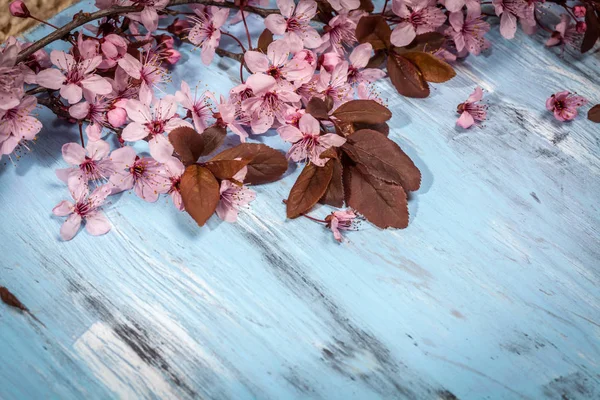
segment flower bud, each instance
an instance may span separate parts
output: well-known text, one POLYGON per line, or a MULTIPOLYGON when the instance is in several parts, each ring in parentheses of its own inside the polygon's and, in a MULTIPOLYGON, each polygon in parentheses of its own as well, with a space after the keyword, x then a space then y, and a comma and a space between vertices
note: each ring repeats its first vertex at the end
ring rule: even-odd
POLYGON ((580 18, 584 18, 586 14, 586 9, 584 6, 578 5, 573 8, 573 11, 576 17, 580 18))
POLYGON ((576 24, 576 31, 581 34, 585 33, 586 29, 587 31, 587 26, 585 22, 581 21, 578 21, 576 24))
POLYGON ((190 23, 186 20, 175 19, 172 24, 168 26, 167 31, 177 36, 182 36, 186 30, 190 28, 191 27, 190 23))
POLYGON ((19 0, 14 0, 16 1, 11 2, 9 6, 9 10, 12 16, 20 18, 28 18, 30 17, 30 13, 23 1, 19 0))

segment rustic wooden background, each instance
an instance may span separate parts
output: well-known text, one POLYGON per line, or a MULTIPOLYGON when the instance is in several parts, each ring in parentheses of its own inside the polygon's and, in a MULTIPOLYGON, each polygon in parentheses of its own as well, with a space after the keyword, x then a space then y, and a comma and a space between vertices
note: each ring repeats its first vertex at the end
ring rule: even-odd
MULTIPOLYGON (((13 0, 0 0, 0 43, 4 41, 8 36, 17 35, 38 24, 33 19, 27 19, 13 18, 8 11, 8 5, 13 0)), ((44 20, 53 16, 77 1, 71 0, 25 0, 26 5, 32 14, 39 18, 44 20)))
MULTIPOLYGON (((528 37, 521 33, 512 41, 501 39, 494 25, 490 38, 495 45, 489 53, 457 64, 458 77, 434 88, 431 98, 416 100, 398 97, 387 81, 378 86, 394 114, 390 136, 406 150, 423 172, 423 188, 410 199, 411 223, 406 230, 381 231, 365 223, 361 231, 348 233, 348 242, 339 246, 325 229, 305 219, 287 221, 282 203, 300 169, 293 167, 282 181, 255 188, 259 196, 237 224, 222 223, 213 217, 203 230, 166 200, 150 205, 128 193, 113 197, 106 211, 114 230, 102 237, 91 237, 83 230, 69 243, 59 241, 60 218, 51 217, 51 208, 68 195, 65 186, 54 176, 54 169, 65 166, 59 151, 64 142, 78 140, 76 130, 53 120, 45 109, 38 110, 46 125, 33 147, 14 166, 5 159, 0 169, 0 283, 10 288, 44 324, 0 305, 0 399, 208 398, 220 399, 600 399, 600 256, 598 199, 600 195, 600 127, 582 118, 567 124, 557 122, 544 108, 545 99, 553 92, 569 88, 598 103, 598 52, 583 56, 568 51, 561 59, 556 49, 543 48, 543 34, 528 37), (486 127, 463 131, 454 126, 456 105, 465 100, 477 83, 483 87, 490 110, 486 127)), ((200 65, 198 53, 186 49, 166 92, 173 92, 183 78, 224 94, 238 80, 238 65, 217 57, 210 69, 200 65)), ((283 149, 289 148, 274 133, 252 138, 283 149)), ((76 5, 54 19, 60 25, 82 7, 76 5)), ((27 35, 35 39, 49 31, 42 27, 27 35)), ((256 32, 263 26, 260 19, 250 18, 256 32)), ((320 207, 314 214, 325 216, 329 209, 320 207)))

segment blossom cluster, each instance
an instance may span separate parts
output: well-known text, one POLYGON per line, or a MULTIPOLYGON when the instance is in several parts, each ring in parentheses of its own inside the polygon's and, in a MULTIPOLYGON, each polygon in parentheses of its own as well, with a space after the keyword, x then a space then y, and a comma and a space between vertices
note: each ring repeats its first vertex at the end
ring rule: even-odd
MULTIPOLYGON (((68 216, 61 229, 61 238, 71 240, 84 220, 89 233, 96 236, 110 231, 110 224, 100 209, 110 195, 131 190, 144 201, 155 202, 162 193, 170 195, 177 210, 190 209, 193 196, 182 195, 182 177, 193 163, 197 176, 211 170, 209 180, 219 183, 219 198, 208 211, 226 221, 235 222, 239 210, 254 200, 256 193, 244 183, 253 161, 243 157, 232 158, 226 168, 237 168, 224 175, 222 165, 198 163, 198 156, 186 162, 182 153, 189 150, 174 144, 171 133, 182 128, 194 129, 199 138, 212 128, 237 135, 241 144, 270 130, 276 130, 283 141, 289 142, 288 160, 330 170, 345 154, 360 166, 364 162, 363 180, 375 188, 380 182, 390 182, 386 174, 398 176, 390 193, 402 193, 419 188, 400 172, 370 170, 369 160, 352 157, 356 139, 369 146, 360 129, 385 133, 386 112, 370 104, 369 115, 349 104, 357 100, 384 105, 373 84, 388 76, 400 94, 424 98, 429 92, 428 82, 440 83, 455 76, 450 64, 470 54, 477 56, 491 46, 485 36, 490 30, 490 11, 500 18, 499 31, 507 39, 514 38, 518 22, 527 35, 539 28, 537 13, 542 2, 526 0, 494 0, 490 3, 473 0, 394 0, 376 12, 370 0, 277 0, 277 9, 267 9, 268 3, 262 0, 228 2, 196 1, 172 3, 167 0, 96 0, 97 7, 110 13, 78 15, 78 29, 63 32, 71 47, 67 51, 51 50, 11 38, 0 47, 0 155, 10 155, 19 146, 26 146, 43 128, 33 113, 38 103, 49 108, 58 116, 80 127, 80 140, 62 146, 63 160, 70 166, 56 171, 57 177, 65 183, 74 201, 63 201, 52 210, 58 216, 68 216), (170 69, 180 61, 179 46, 197 46, 203 65, 210 65, 217 54, 240 61, 240 82, 227 93, 200 92, 191 82, 180 81, 176 93, 164 93, 170 69), (262 15, 266 29, 258 38, 252 38, 246 20, 248 13, 262 15), (228 33, 227 26, 244 23, 248 43, 228 33), (234 39, 241 52, 235 54, 220 44, 225 35, 234 39), (138 153, 134 142, 147 142, 147 152, 138 153), (387 57, 387 73, 382 65, 387 57)), ((551 31, 547 46, 574 46, 586 41, 586 20, 597 19, 596 13, 585 1, 572 4, 559 3, 566 13, 551 31)), ((486 120, 486 105, 479 104, 484 94, 478 86, 468 100, 458 106, 458 125, 465 129, 486 120)), ((549 99, 546 106, 560 121, 572 120, 586 100, 563 90, 549 99)), ((340 230, 350 229, 361 210, 336 211, 322 222, 341 240, 340 230)), ((31 13, 21 0, 11 2, 10 13, 16 18, 31 18, 31 13)), ((306 204, 288 215, 300 216, 322 198, 306 204)), ((367 210, 367 219, 378 222, 378 216, 367 210)), ((374 224, 401 227, 403 222, 374 224)), ((313 196, 327 195, 327 185, 313 196)), ((334 185, 331 171, 326 184, 334 185)), ((204 177, 194 180, 200 186, 204 177)), ((375 141, 390 140, 376 136, 375 141)))

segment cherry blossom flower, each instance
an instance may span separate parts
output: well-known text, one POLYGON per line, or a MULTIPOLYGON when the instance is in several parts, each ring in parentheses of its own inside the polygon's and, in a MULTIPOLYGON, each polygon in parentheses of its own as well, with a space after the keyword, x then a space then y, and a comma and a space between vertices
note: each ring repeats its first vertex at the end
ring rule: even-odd
POLYGON ((173 157, 168 161, 164 164, 165 174, 170 182, 170 186, 167 192, 171 197, 174 205, 179 210, 183 212, 184 208, 180 190, 181 177, 185 171, 185 166, 177 159, 173 157))
POLYGON ((304 47, 311 49, 319 46, 322 41, 318 33, 310 24, 311 19, 317 14, 317 5, 315 1, 311 0, 300 0, 297 5, 291 0, 277 0, 277 5, 282 14, 270 14, 265 20, 265 25, 274 35, 284 35, 290 46, 291 51, 297 51, 301 50, 302 46, 298 47, 298 43, 303 43, 304 47))
POLYGON ((448 31, 449 36, 452 38, 459 53, 465 50, 474 55, 479 55, 483 49, 487 49, 490 45, 488 41, 484 38, 484 34, 490 30, 490 25, 482 19, 482 15, 467 13, 466 21, 462 11, 450 13, 449 20, 451 27, 448 31))
POLYGON ((462 8, 466 5, 468 12, 474 15, 481 15, 481 5, 480 0, 445 0, 444 4, 447 10, 451 13, 458 12, 462 12, 462 8))
POLYGON ((411 43, 417 35, 433 31, 442 25, 445 21, 446 17, 441 9, 437 8, 435 0, 393 0, 392 7, 394 13, 402 20, 394 29, 391 36, 391 42, 397 46, 405 46, 411 43))
POLYGON ((110 224, 103 213, 98 209, 104 202, 111 191, 110 187, 106 185, 98 187, 90 194, 87 185, 82 185, 78 184, 76 176, 69 179, 68 186, 75 203, 68 201, 62 201, 51 211, 58 216, 69 216, 60 228, 60 235, 63 240, 68 241, 74 237, 80 228, 82 221, 85 221, 85 226, 88 233, 95 236, 107 233, 111 228, 110 224))
POLYGON ((483 91, 478 85, 465 102, 458 105, 457 110, 461 115, 457 121, 457 125, 465 129, 468 129, 478 121, 485 121, 487 114, 487 106, 477 103, 482 100, 483 95, 483 91))
POLYGON ((357 41, 355 34, 357 22, 347 14, 340 14, 332 18, 324 28, 325 33, 322 38, 322 45, 316 50, 321 53, 330 49, 337 53, 344 53, 346 49, 354 45, 357 41))
MULTIPOLYGON (((238 217, 239 209, 244 206, 246 206, 256 198, 256 193, 244 185, 240 186, 238 184, 228 180, 222 180, 220 188, 220 200, 217 206, 216 211, 218 217, 227 222, 236 222, 238 217)), ((247 173, 247 167, 243 167, 237 174, 233 176, 233 179, 242 183, 247 173)))
POLYGON ((157 11, 164 9, 168 5, 169 1, 167 0, 133 0, 132 3, 140 6, 144 6, 143 10, 139 13, 135 13, 129 14, 130 19, 137 20, 141 21, 144 27, 150 32, 155 31, 158 27, 158 23, 159 17, 157 11))
POLYGON ((296 162, 302 162, 307 160, 320 167, 324 166, 329 158, 320 158, 321 153, 331 147, 341 147, 346 141, 346 139, 334 133, 329 133, 321 136, 319 122, 311 114, 304 114, 300 119, 298 128, 291 125, 286 125, 279 128, 278 131, 282 139, 293 144, 287 154, 288 158, 296 162))
POLYGON ((288 103, 300 102, 300 96, 292 91, 288 88, 277 85, 275 78, 265 74, 253 74, 247 79, 246 84, 255 95, 242 101, 242 110, 251 117, 250 125, 254 133, 259 134, 263 133, 273 126, 275 119, 283 124, 286 111, 292 106, 288 103))
POLYGON ((549 47, 553 46, 560 45, 564 48, 567 45, 573 45, 580 35, 577 30, 575 25, 570 23, 572 19, 566 14, 561 14, 561 21, 556 25, 551 37, 546 41, 545 45, 549 47))
POLYGON ((192 97, 190 88, 187 82, 183 81, 181 83, 181 90, 176 92, 175 97, 176 99, 184 108, 188 110, 188 114, 192 119, 195 127, 198 132, 201 133, 206 129, 208 119, 212 114, 212 113, 206 102, 205 92, 198 97, 196 90, 192 99, 192 97))
POLYGON ((37 104, 36 97, 27 95, 23 97, 16 106, 7 110, 0 109, 0 155, 12 153, 17 146, 24 140, 33 140, 42 127, 40 121, 30 115, 37 104))
POLYGON ((244 123, 246 125, 250 124, 250 119, 241 109, 241 104, 238 106, 232 103, 230 98, 229 102, 222 94, 218 102, 216 98, 211 92, 207 92, 206 94, 213 102, 217 108, 217 112, 212 115, 216 120, 216 124, 230 129, 234 133, 239 136, 241 142, 244 143, 249 135, 243 127, 244 123))
POLYGON ((70 178, 77 177, 77 183, 74 179, 71 184, 87 185, 91 181, 98 184, 109 180, 113 173, 124 168, 124 165, 115 164, 109 156, 110 150, 110 144, 102 140, 96 141, 88 141, 85 149, 79 143, 68 143, 62 146, 62 155, 64 160, 73 167, 55 170, 57 177, 65 183, 69 183, 70 178))
POLYGON ((78 102, 82 99, 84 90, 88 91, 92 94, 106 95, 112 91, 112 87, 109 81, 93 72, 102 61, 102 57, 98 55, 90 59, 83 59, 78 61, 70 54, 68 54, 63 51, 53 50, 50 55, 51 62, 60 69, 55 69, 52 68, 40 71, 37 76, 37 83, 45 88, 54 89, 60 89, 61 96, 67 100, 70 104, 74 104, 78 102))
POLYGON ((527 0, 492 0, 492 4, 494 5, 496 15, 500 17, 500 32, 503 37, 507 39, 513 39, 517 29, 517 19, 519 19, 523 28, 527 30, 536 25, 534 14, 534 2, 529 3, 527 0))
POLYGON ((7 110, 15 108, 20 104, 23 93, 23 89, 24 77, 19 67, 15 66, 17 57, 19 52, 19 46, 14 42, 12 43, 8 43, 0 50, 0 110, 7 110))
POLYGON ((298 81, 302 81, 312 76, 314 70, 309 63, 304 60, 298 59, 289 59, 290 52, 288 43, 284 40, 277 40, 268 45, 266 55, 257 51, 247 51, 244 55, 245 63, 252 73, 264 73, 273 77, 278 83, 282 84, 286 81, 292 83, 298 81))
POLYGON ((578 18, 584 18, 586 14, 586 7, 581 5, 576 5, 578 6, 573 7, 573 11, 574 15, 578 18))
POLYGON ((103 96, 96 96, 86 92, 84 93, 85 101, 75 104, 69 108, 69 113, 72 117, 80 120, 89 119, 90 123, 86 127, 85 131, 87 136, 90 141, 95 141, 101 138, 103 127, 109 125, 107 114, 112 105, 112 101, 103 96))
POLYGON ((334 10, 341 13, 346 12, 357 9, 360 5, 360 0, 327 0, 334 10))
POLYGON ((351 99, 352 95, 352 89, 348 82, 349 65, 348 62, 344 61, 335 66, 332 72, 330 73, 322 69, 319 75, 319 78, 315 85, 317 93, 324 97, 329 96, 334 100, 334 109, 344 102, 351 99))
POLYGON ((150 153, 158 162, 166 162, 172 155, 174 149, 172 145, 169 141, 162 133, 169 132, 178 127, 186 127, 193 128, 191 124, 176 116, 177 105, 172 97, 160 99, 153 103, 147 99, 140 97, 140 101, 133 99, 128 100, 125 106, 128 116, 133 122, 129 123, 124 129, 122 133, 123 140, 128 141, 136 141, 148 138, 150 153))
POLYGON ((111 159, 121 165, 125 166, 125 170, 120 170, 115 172, 110 179, 109 183, 112 189, 112 193, 116 193, 128 190, 133 189, 136 195, 147 202, 155 202, 158 198, 160 193, 166 193, 172 186, 171 180, 167 177, 167 173, 164 165, 159 163, 151 157, 147 157, 141 158, 137 156, 134 149, 130 147, 124 147, 112 152, 111 159))
POLYGON ((327 221, 327 228, 331 229, 335 239, 336 240, 341 243, 343 240, 340 230, 356 230, 356 222, 358 217, 354 211, 348 209, 333 212, 324 219, 327 221))
POLYGON ((546 102, 546 107, 548 111, 552 111, 556 119, 563 122, 573 120, 578 114, 577 108, 587 104, 587 100, 581 96, 577 95, 566 90, 557 93, 548 98, 546 102))
POLYGON ((347 80, 349 84, 356 85, 363 83, 372 83, 379 79, 383 78, 386 74, 383 70, 376 68, 365 68, 367 65, 371 57, 373 49, 371 43, 364 43, 354 48, 349 57, 350 63, 348 70, 348 76, 347 80))
POLYGON ((219 8, 215 6, 208 6, 198 5, 194 10, 196 16, 190 18, 194 25, 189 32, 188 37, 191 43, 202 48, 201 59, 205 65, 209 65, 212 61, 215 54, 215 50, 219 44, 221 36, 220 28, 226 21, 229 14, 229 10, 225 8, 219 8))

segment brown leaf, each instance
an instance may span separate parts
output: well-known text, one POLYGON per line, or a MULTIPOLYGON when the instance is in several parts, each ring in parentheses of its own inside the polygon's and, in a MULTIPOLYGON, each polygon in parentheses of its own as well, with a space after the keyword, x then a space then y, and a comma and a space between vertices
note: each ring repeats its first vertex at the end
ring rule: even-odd
POLYGON ((600 37, 600 22, 594 8, 591 4, 587 4, 586 9, 585 22, 587 26, 582 42, 581 47, 581 52, 584 53, 588 51, 593 48, 596 42, 600 37))
POLYGON ((21 303, 14 294, 11 293, 6 287, 0 286, 0 298, 2 302, 10 306, 26 312, 29 312, 28 308, 21 303))
POLYGON ((341 161, 337 159, 333 159, 329 161, 333 165, 332 176, 331 180, 324 195, 323 195, 319 201, 320 203, 330 205, 336 207, 342 207, 344 202, 344 195, 342 175, 343 173, 343 167, 341 161))
POLYGON ((261 34, 258 39, 257 46, 257 50, 261 51, 266 54, 268 46, 273 42, 273 35, 270 30, 266 29, 261 33, 261 34))
POLYGON ((384 50, 378 50, 380 51, 376 51, 374 55, 370 59, 368 63, 365 68, 378 68, 382 65, 386 58, 386 51, 384 50))
POLYGON ((364 16, 358 22, 356 30, 356 37, 360 44, 369 42, 373 47, 374 50, 386 49, 390 47, 391 43, 390 41, 391 33, 392 32, 385 19, 381 16, 364 16))
POLYGON ((214 157, 210 161, 221 160, 232 160, 236 158, 241 158, 249 161, 247 166, 248 170, 245 180, 246 183, 255 184, 261 184, 275 181, 285 173, 288 167, 288 163, 285 155, 281 152, 263 144, 244 143, 235 147, 225 150, 214 157))
POLYGON ((428 53, 422 52, 408 52, 401 55, 409 60, 419 68, 425 80, 429 82, 440 83, 448 81, 456 75, 456 73, 452 67, 447 63, 428 53))
POLYGON ((175 129, 170 132, 168 137, 176 152, 180 157, 183 164, 187 166, 196 162, 199 157, 209 154, 221 145, 226 135, 226 129, 218 126, 208 127, 201 135, 192 128, 184 127, 180 127, 175 129))
POLYGON ((288 197, 286 213, 288 218, 295 218, 308 211, 322 198, 325 193, 332 178, 333 170, 333 163, 330 159, 323 167, 319 167, 312 163, 306 165, 293 186, 288 197))
POLYGON ((324 151, 320 154, 319 158, 323 159, 334 158, 339 158, 338 155, 338 151, 336 147, 332 146, 324 151))
POLYGON ((185 210, 197 222, 199 226, 203 226, 205 223, 215 211, 220 199, 219 184, 213 174, 206 168, 196 165, 189 165, 186 169, 181 179, 180 189, 185 210))
POLYGON ((600 104, 594 106, 588 111, 587 118, 591 121, 596 123, 600 123, 600 104))
POLYGON ((392 114, 386 107, 373 100, 352 100, 343 104, 334 111, 333 116, 344 122, 359 122, 373 124, 383 123, 391 118, 392 114))
POLYGON ((397 185, 389 184, 375 178, 361 170, 360 166, 345 166, 343 175, 345 194, 345 199, 348 206, 354 208, 368 220, 375 225, 381 228, 393 227, 398 228, 404 228, 408 227, 409 217, 407 199, 406 193, 401 186, 397 185))
POLYGON ((213 125, 204 130, 201 136, 204 142, 204 147, 201 156, 205 156, 210 154, 222 145, 227 133, 226 128, 218 125, 213 125))
POLYGON ((419 189, 421 181, 421 173, 410 158, 401 149, 397 144, 378 131, 363 129, 349 136, 347 142, 342 148, 353 161, 364 166, 365 171, 377 178, 382 180, 400 185, 407 191, 415 191, 419 189))
POLYGON ((217 178, 222 180, 225 179, 230 179, 243 168, 248 164, 249 160, 216 160, 207 162, 201 165, 210 170, 213 175, 217 178))
POLYGON ((354 123, 354 130, 357 131, 364 129, 369 129, 377 131, 387 136, 389 135, 389 126, 386 122, 378 124, 354 123))
POLYGON ((362 10, 368 12, 366 13, 370 13, 374 11, 374 5, 372 1, 373 0, 360 0, 360 4, 358 8, 358 10, 362 10))
POLYGON ((429 87, 420 70, 411 62, 405 58, 392 52, 388 57, 387 66, 388 73, 391 81, 399 93, 405 96, 415 98, 424 98, 428 96, 430 92, 429 87))
POLYGON ((328 106, 324 100, 317 97, 312 97, 309 101, 306 107, 306 112, 307 112, 317 119, 324 120, 328 120, 329 118, 328 112, 329 112, 328 106))
POLYGON ((404 47, 407 51, 411 51, 433 53, 440 49, 445 43, 446 39, 444 35, 440 33, 436 32, 430 32, 425 34, 417 35, 415 38, 409 45, 404 47))

